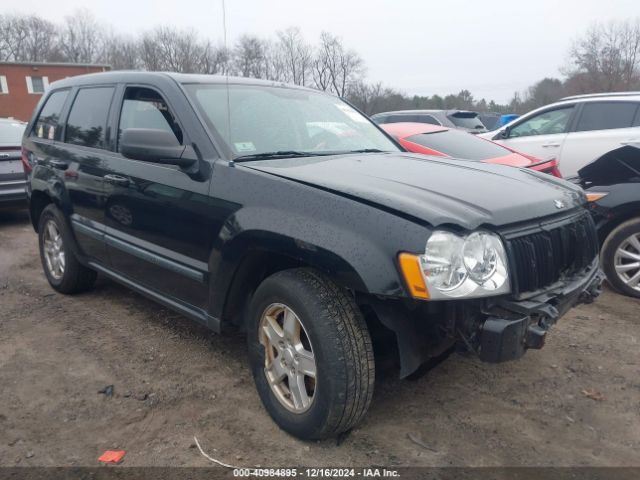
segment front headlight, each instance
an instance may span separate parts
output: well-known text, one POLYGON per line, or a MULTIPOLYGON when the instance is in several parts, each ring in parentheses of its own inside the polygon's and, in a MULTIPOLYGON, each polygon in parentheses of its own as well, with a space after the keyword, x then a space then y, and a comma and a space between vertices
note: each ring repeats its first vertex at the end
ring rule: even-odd
POLYGON ((486 231, 477 231, 463 237, 447 231, 435 231, 427 242, 424 255, 415 256, 401 253, 400 261, 403 272, 412 295, 418 298, 431 299, 472 298, 510 293, 506 253, 501 240, 497 235, 486 231), (406 273, 411 270, 412 259, 418 263, 421 278, 418 278, 417 268, 413 268, 410 276, 406 273), (421 290, 420 283, 424 286, 421 290), (424 293, 420 294, 423 288, 424 293))

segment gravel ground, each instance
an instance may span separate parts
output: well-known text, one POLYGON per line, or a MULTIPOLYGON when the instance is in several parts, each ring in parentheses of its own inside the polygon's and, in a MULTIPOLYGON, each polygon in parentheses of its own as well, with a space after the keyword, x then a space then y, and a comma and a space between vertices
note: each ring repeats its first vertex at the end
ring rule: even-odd
POLYGON ((301 442, 280 431, 262 408, 248 369, 244 337, 236 334, 216 335, 110 281, 100 278, 94 291, 70 298, 53 292, 42 273, 37 248, 37 239, 25 213, 0 213, 0 466, 96 466, 98 456, 107 449, 126 449, 125 466, 172 465, 209 466, 194 446, 194 434, 208 453, 220 460, 242 466, 368 466, 373 464, 393 466, 640 466, 640 302, 607 290, 595 304, 574 309, 552 331, 543 350, 532 351, 519 361, 498 365, 484 364, 472 358, 453 355, 414 381, 400 381, 394 368, 379 368, 373 404, 364 422, 342 441, 301 442), (115 386, 112 397, 97 393, 107 385, 115 386))

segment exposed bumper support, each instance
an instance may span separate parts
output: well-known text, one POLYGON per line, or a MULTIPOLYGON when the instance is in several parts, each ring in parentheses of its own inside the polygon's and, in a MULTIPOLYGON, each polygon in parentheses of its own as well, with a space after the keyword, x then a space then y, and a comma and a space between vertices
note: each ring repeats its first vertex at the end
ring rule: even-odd
POLYGON ((591 303, 601 293, 601 286, 604 276, 595 264, 590 274, 577 280, 551 290, 532 298, 523 301, 501 300, 486 312, 489 316, 482 326, 479 338, 478 353, 482 361, 493 362, 502 362, 516 359, 521 357, 527 349, 540 349, 544 344, 547 330, 573 306, 583 303, 591 303))

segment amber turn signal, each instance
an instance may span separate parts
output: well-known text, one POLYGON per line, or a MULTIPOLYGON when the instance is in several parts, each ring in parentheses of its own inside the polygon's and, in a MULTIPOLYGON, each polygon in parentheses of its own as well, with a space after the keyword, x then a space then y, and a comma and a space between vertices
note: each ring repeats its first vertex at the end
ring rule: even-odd
POLYGON ((588 202, 595 202, 601 199, 607 195, 609 193, 603 192, 605 193, 600 193, 594 192, 592 193, 588 192, 587 191, 586 196, 588 202))
POLYGON ((411 294, 414 298, 425 299, 429 299, 429 294, 421 269, 419 256, 407 253, 401 253, 399 256, 399 263, 407 286, 411 294))

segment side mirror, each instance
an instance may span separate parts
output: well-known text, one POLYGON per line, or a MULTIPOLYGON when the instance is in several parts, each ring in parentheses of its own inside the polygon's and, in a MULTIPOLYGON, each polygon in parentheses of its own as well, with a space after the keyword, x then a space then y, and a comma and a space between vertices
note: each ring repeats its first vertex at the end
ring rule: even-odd
POLYGON ((494 140, 508 139, 510 135, 510 128, 505 126, 502 130, 498 131, 498 133, 491 139, 494 140))
POLYGON ((130 128, 123 130, 120 141, 119 149, 123 156, 131 159, 162 164, 177 165, 183 168, 191 167, 198 160, 191 148, 179 144, 174 135, 170 132, 158 129, 130 128))

